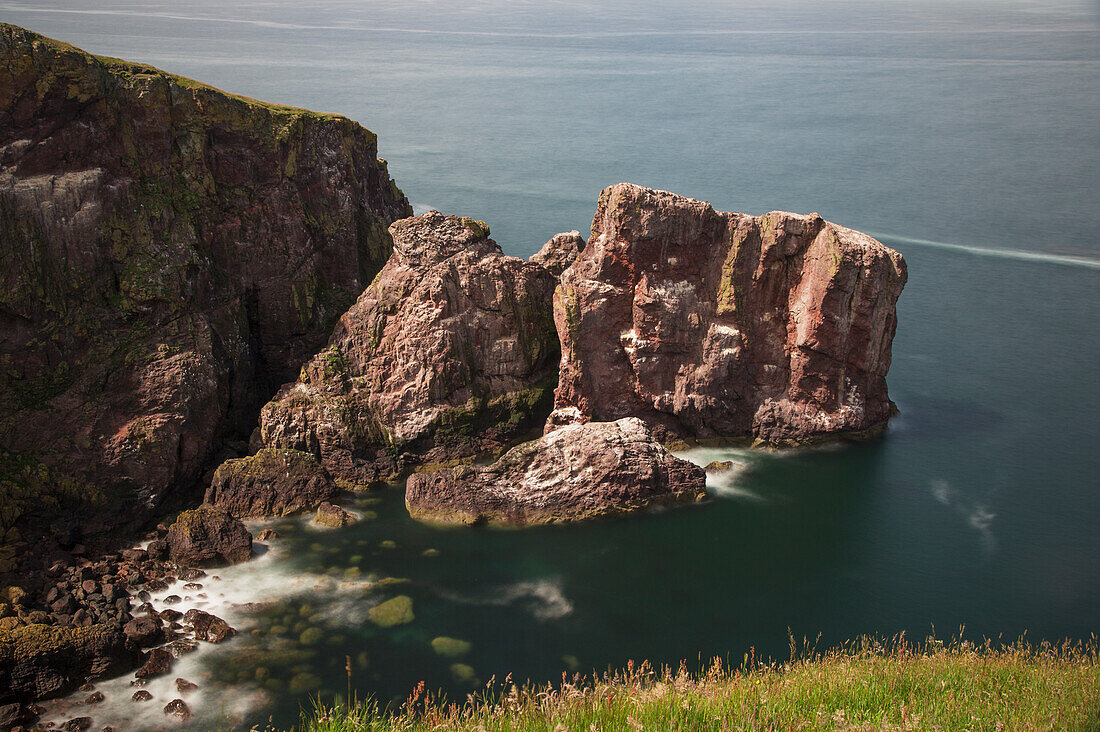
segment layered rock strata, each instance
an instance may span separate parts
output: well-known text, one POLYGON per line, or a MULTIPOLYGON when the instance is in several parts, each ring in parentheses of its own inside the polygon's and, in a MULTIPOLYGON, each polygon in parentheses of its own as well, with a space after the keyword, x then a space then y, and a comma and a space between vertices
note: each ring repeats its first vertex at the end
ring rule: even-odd
POLYGON ((655 441, 643 422, 635 417, 611 422, 592 422, 566 426, 538 439, 515 447, 490 466, 478 467, 464 465, 431 473, 414 474, 407 480, 406 503, 410 515, 419 520, 444 523, 508 525, 515 526, 564 522, 637 511, 653 505, 694 501, 706 495, 704 469, 678 458, 655 441))
POLYGON ((64 545, 136 517, 179 487, 191 488, 223 440, 250 431, 260 405, 326 341, 335 322, 382 267, 390 252, 389 223, 412 213, 377 154, 375 135, 344 117, 273 105, 235 96, 145 65, 96 56, 11 25, 0 25, 0 489, 7 510, 0 519, 0 543, 12 548, 29 529, 47 527, 64 545))
POLYGON ((261 413, 261 434, 264 445, 310 452, 345 487, 364 487, 421 463, 441 463, 503 448, 540 424, 549 410, 557 372, 558 344, 550 309, 556 278, 542 267, 502 253, 483 222, 432 211, 391 225, 394 251, 386 266, 339 322, 327 348, 303 366, 298 382, 286 385, 261 413))
POLYGON ((602 191, 588 244, 562 276, 555 295, 554 315, 562 347, 561 377, 547 431, 565 424, 637 416, 648 422, 660 440, 747 438, 778 445, 873 429, 892 415, 885 381, 897 319, 895 305, 907 277, 902 256, 866 235, 825 221, 820 216, 774 212, 760 216, 716 211, 706 202, 623 183, 602 191))

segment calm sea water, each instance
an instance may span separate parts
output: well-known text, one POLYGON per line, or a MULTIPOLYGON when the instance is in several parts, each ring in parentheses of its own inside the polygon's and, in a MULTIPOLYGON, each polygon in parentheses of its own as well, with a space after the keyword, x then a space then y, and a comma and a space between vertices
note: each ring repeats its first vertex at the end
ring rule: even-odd
MULTIPOLYGON (((188 661, 181 671, 204 687, 195 704, 204 714, 292 722, 311 691, 343 693, 348 655, 356 693, 399 699, 420 679, 457 697, 494 675, 545 680, 644 658, 660 663, 756 653, 786 655, 788 632, 834 644, 862 634, 948 635, 964 624, 970 637, 1086 638, 1100 626, 1100 242, 1100 28, 1095 4, 1066 3, 693 3, 689 10, 648 3, 249 2, 173 4, 73 1, 0 3, 0 17, 99 53, 139 59, 249 96, 346 114, 379 133, 381 152, 414 205, 486 219, 506 251, 526 257, 557 231, 588 228, 600 188, 623 179, 709 200, 721 209, 816 211, 839 223, 874 233, 907 256, 911 279, 901 299, 889 390, 902 411, 883 440, 791 453, 701 451, 688 456, 700 462, 728 456, 742 464, 702 506, 602 523, 524 531, 438 530, 409 520, 399 489, 366 498, 377 517, 341 531, 318 532, 295 520, 279 525, 283 538, 261 559, 210 581, 208 592, 244 633, 231 643, 188 661), (412 598, 414 621, 385 630, 369 622, 368 608, 396 594, 412 598), (429 644, 438 635, 471 642, 462 657, 440 657, 429 644), (226 603, 250 597, 276 603, 257 615, 226 603), (385 577, 409 580, 370 590, 362 581, 385 577)), ((122 681, 100 713, 104 722, 134 714, 122 681)), ((157 686, 158 710, 172 695, 157 686)))

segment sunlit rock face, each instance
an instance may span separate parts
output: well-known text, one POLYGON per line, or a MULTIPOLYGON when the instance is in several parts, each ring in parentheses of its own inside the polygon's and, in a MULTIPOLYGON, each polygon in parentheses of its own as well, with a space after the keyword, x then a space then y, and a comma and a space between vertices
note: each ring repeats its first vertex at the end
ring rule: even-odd
POLYGON ((591 422, 567 426, 512 449, 491 465, 475 467, 465 465, 410 477, 406 489, 406 507, 415 519, 440 523, 509 525, 514 526, 567 522, 638 511, 654 505, 694 501, 705 496, 705 474, 702 468, 676 457, 656 441, 643 422, 635 417, 611 422, 591 422))
POLYGON ((526 433, 538 430, 550 409, 558 362, 558 341, 552 320, 552 295, 557 279, 543 267, 502 253, 483 222, 433 211, 392 224, 394 252, 384 268, 337 325, 328 347, 304 366, 297 382, 287 384, 261 414, 261 436, 266 446, 295 449, 314 454, 331 474, 347 487, 363 487, 423 463, 441 463, 503 449, 526 433))
POLYGON ((377 155, 376 136, 349 119, 245 99, 141 64, 99 57, 10 25, 0 25, 0 339, 0 479, 31 487, 36 500, 22 510, 23 522, 34 516, 66 536, 97 534, 142 516, 178 488, 192 489, 225 438, 248 433, 259 407, 330 335, 333 325, 383 265, 392 249, 386 227, 412 211, 377 155))
POLYGON ((820 216, 774 212, 759 216, 716 211, 706 202, 624 183, 602 191, 588 244, 562 276, 554 298, 554 315, 562 350, 561 377, 547 431, 565 424, 638 416, 652 427, 660 440, 750 438, 772 443, 791 443, 868 430, 885 423, 892 411, 886 384, 896 320, 895 304, 907 278, 902 256, 866 235, 825 221, 820 216))

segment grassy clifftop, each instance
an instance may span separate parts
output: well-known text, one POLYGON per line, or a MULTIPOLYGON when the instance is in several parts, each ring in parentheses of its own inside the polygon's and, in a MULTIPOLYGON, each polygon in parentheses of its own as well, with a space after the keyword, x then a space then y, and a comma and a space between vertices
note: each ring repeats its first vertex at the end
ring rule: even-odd
POLYGON ((553 687, 503 685, 458 706, 433 699, 417 689, 403 708, 387 715, 367 704, 347 712, 342 708, 317 708, 301 725, 305 732, 458 730, 519 731, 762 730, 1100 730, 1100 658, 1095 645, 1031 646, 1021 643, 1000 650, 967 642, 911 644, 900 638, 884 644, 865 640, 821 654, 807 653, 785 663, 759 663, 747 656, 736 669, 717 662, 701 673, 689 673, 684 667, 655 672, 647 663, 595 679, 567 678, 553 687))

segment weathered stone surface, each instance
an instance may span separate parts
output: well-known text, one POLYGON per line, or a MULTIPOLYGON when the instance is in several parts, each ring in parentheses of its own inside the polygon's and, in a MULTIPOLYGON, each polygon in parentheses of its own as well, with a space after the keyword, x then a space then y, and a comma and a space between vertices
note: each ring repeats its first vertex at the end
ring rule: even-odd
POLYGON ((25 625, 0 634, 0 702, 28 701, 56 696, 74 690, 90 679, 125 671, 131 664, 131 658, 125 647, 125 637, 119 628, 111 623, 79 628, 39 625, 25 625))
POLYGON ((129 641, 139 647, 146 647, 154 645, 164 640, 163 623, 156 616, 146 616, 132 619, 124 625, 123 632, 129 641))
POLYGON ((167 539, 171 560, 179 564, 193 566, 218 566, 246 561, 251 557, 252 545, 252 536, 241 522, 224 509, 204 504, 195 509, 183 512, 168 530, 167 539))
POLYGON ((383 265, 392 249, 386 227, 412 210, 390 179, 372 133, 346 118, 249 100, 137 63, 95 56, 6 23, 0 26, 0 269, 0 500, 24 516, 15 527, 0 523, 0 549, 32 527, 74 543, 144 518, 168 493, 192 488, 227 435, 246 436, 262 403, 326 342, 336 321, 383 265))
POLYGON ((168 651, 162 648, 156 648, 149 652, 148 656, 144 664, 135 672, 135 676, 140 679, 148 678, 166 674, 170 669, 175 657, 168 651))
POLYGON ((885 381, 896 323, 895 303, 907 278, 902 256, 866 235, 826 222, 818 216, 773 212, 760 217, 715 211, 708 203, 628 184, 617 184, 601 193, 588 245, 562 277, 555 295, 555 319, 562 346, 561 378, 547 430, 562 424, 637 416, 648 422, 660 440, 748 437, 771 443, 791 443, 882 426, 893 411, 885 381))
POLYGON ((432 473, 412 475, 407 482, 406 505, 413 518, 442 523, 521 525, 563 522, 629 512, 658 504, 693 501, 705 494, 705 472, 700 468, 676 457, 655 441, 641 419, 627 418, 612 423, 592 422, 566 426, 539 439, 513 448, 496 462, 484 467, 461 466, 432 473))
POLYGON ((380 274, 339 322, 328 347, 302 368, 298 382, 288 385, 262 410, 261 431, 264 445, 311 452, 336 478, 355 488, 393 476, 419 462, 439 463, 502 448, 533 428, 546 413, 557 370, 558 344, 549 307, 556 278, 542 267, 503 254, 483 223, 433 211, 391 225, 395 251, 380 274))
POLYGON ((235 516, 248 517, 282 516, 304 510, 312 510, 322 503, 335 497, 339 491, 329 474, 311 454, 293 450, 264 448, 251 457, 228 460, 217 469, 205 497, 206 503, 223 507, 235 516))
POLYGON ((192 626, 197 640, 203 640, 213 643, 219 643, 235 635, 236 631, 222 619, 209 613, 198 610, 189 610, 184 619, 192 626))
POLYGON ((549 271, 556 277, 560 277, 564 270, 571 266, 585 246, 585 239, 575 230, 570 232, 557 234, 543 245, 540 251, 530 257, 530 261, 543 267, 549 271))
POLYGON ((340 528, 355 522, 357 518, 352 514, 341 507, 326 502, 321 504, 318 508, 314 520, 317 524, 334 528, 340 528))

